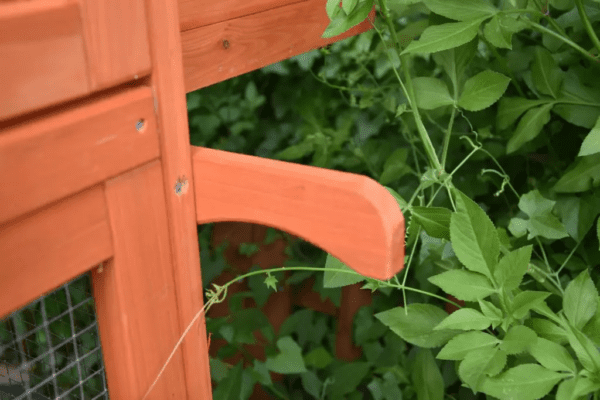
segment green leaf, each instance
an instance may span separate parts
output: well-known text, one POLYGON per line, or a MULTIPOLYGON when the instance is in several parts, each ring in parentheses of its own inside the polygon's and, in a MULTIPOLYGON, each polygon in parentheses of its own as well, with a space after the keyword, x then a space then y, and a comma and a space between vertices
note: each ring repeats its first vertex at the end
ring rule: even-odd
POLYGON ((358 0, 342 0, 342 8, 343 10, 346 14, 350 14, 354 9, 358 3, 358 0))
POLYGON ((523 291, 515 296, 510 305, 511 311, 512 309, 512 314, 515 319, 520 319, 524 317, 531 309, 544 302, 544 301, 551 293, 547 292, 535 291, 523 291))
POLYGON ((436 330, 448 329, 467 330, 480 330, 488 328, 491 324, 491 320, 480 312, 470 308, 462 308, 449 315, 438 325, 433 329, 436 330))
POLYGON ((488 278, 481 274, 463 270, 450 270, 429 278, 430 282, 439 287, 447 293, 455 297, 460 300, 469 301, 476 301, 484 298, 495 292, 495 290, 488 278))
POLYGON ((214 391, 213 395, 214 399, 223 400, 239 400, 242 383, 242 379, 243 367, 241 362, 236 365, 236 366, 229 370, 227 375, 219 384, 214 391))
POLYGON ((408 208, 408 204, 405 199, 400 196, 396 191, 386 186, 384 186, 387 191, 394 197, 400 207, 402 212, 403 212, 408 208))
POLYGON ((572 379, 565 380, 559 385, 556 396, 556 400, 580 400, 587 395, 600 389, 600 384, 588 378, 580 376, 576 376, 572 379))
POLYGON ((507 89, 510 79, 502 74, 489 70, 485 70, 467 80, 464 86, 463 91, 457 105, 469 111, 479 111, 489 107, 497 101, 507 89))
POLYGON ((499 48, 503 48, 512 49, 512 33, 504 29, 500 21, 501 17, 496 15, 484 26, 484 35, 487 40, 494 46, 499 48))
POLYGON ((491 279, 493 271, 497 262, 500 244, 497 231, 489 218, 483 210, 474 202, 460 191, 454 189, 456 200, 457 212, 452 214, 450 226, 450 230, 452 242, 452 246, 457 257, 469 270, 481 273, 491 279))
POLYGON ((537 364, 522 364, 508 370, 497 377, 484 379, 482 383, 482 391, 501 400, 537 400, 547 395, 558 382, 566 376, 564 374, 549 370, 537 364))
POLYGON ((553 106, 552 102, 539 107, 529 110, 520 121, 513 135, 508 142, 507 147, 507 154, 513 153, 517 150, 524 144, 532 140, 539 135, 542 129, 550 120, 550 111, 553 106))
POLYGON ((451 19, 462 21, 467 21, 480 18, 486 18, 498 13, 497 9, 485 0, 424 0, 425 5, 432 11, 435 13, 451 19))
POLYGON ((585 270, 569 283, 564 293, 563 302, 563 309, 567 318, 575 328, 580 329, 593 317, 597 310, 599 298, 597 290, 594 283, 590 277, 589 272, 585 270))
POLYGON ((333 360, 331 354, 323 347, 318 347, 313 350, 304 356, 304 360, 306 364, 316 367, 318 369, 322 369, 328 366, 333 360))
POLYGON ((267 357, 266 364, 267 368, 271 371, 282 374, 290 374, 306 372, 306 368, 302 356, 302 349, 290 336, 281 337, 277 342, 277 346, 280 351, 281 352, 274 357, 267 357))
POLYGON ((484 19, 479 19, 463 22, 447 23, 426 28, 418 41, 414 41, 400 54, 415 54, 432 53, 457 47, 466 43, 474 39, 477 34, 479 26, 484 19))
POLYGON ((276 287, 277 282, 278 282, 276 277, 272 275, 268 275, 265 279, 264 282, 266 286, 271 288, 276 291, 277 291, 277 285, 276 287))
POLYGON ((382 174, 379 178, 379 184, 385 185, 398 179, 412 170, 406 162, 409 152, 409 148, 398 148, 388 157, 384 165, 382 174))
POLYGON ((511 326, 499 347, 509 355, 523 353, 527 348, 529 346, 536 341, 537 337, 536 333, 528 327, 521 325, 511 326))
POLYGON ((314 152, 314 143, 312 142, 305 141, 298 144, 291 146, 280 152, 275 155, 276 158, 283 160, 293 160, 301 158, 313 152, 314 152))
POLYGON ((413 79, 414 91, 416 96, 417 106, 422 109, 429 110, 448 105, 454 104, 454 101, 449 92, 446 84, 439 79, 431 77, 418 77, 413 79))
POLYGON ((529 232, 528 240, 534 237, 541 236, 550 239, 560 239, 568 236, 566 229, 562 223, 551 213, 556 202, 545 198, 540 194, 538 190, 533 190, 522 196, 519 202, 519 208, 529 216, 529 220, 525 221, 525 226, 529 232))
POLYGON ((340 12, 341 8, 339 7, 340 1, 338 0, 327 0, 326 7, 326 11, 329 18, 332 19, 340 12))
POLYGON ((600 352, 593 342, 585 335, 576 329, 569 329, 567 336, 569 343, 575 352, 579 360, 585 369, 593 373, 597 373, 600 372, 600 352))
POLYGON ((494 276, 498 285, 508 290, 510 290, 518 288, 527 270, 533 248, 531 244, 513 251, 504 256, 499 262, 494 271, 494 276))
POLYGON ((312 371, 309 370, 301 375, 301 382, 302 386, 306 392, 316 399, 320 399, 322 390, 323 383, 319 379, 317 375, 312 371))
POLYGON ((504 130, 514 123, 521 115, 531 108, 548 103, 546 100, 534 100, 517 97, 503 97, 499 102, 498 112, 496 116, 496 125, 499 130, 504 130))
POLYGON ((333 377, 334 381, 330 387, 329 392, 333 398, 339 398, 345 394, 353 392, 370 370, 370 364, 367 362, 354 362, 352 363, 342 365, 333 371, 333 377))
POLYGON ((600 118, 598 118, 595 125, 585 138, 579 151, 578 156, 585 156, 593 154, 600 152, 600 118))
POLYGON ((582 157, 577 159, 574 164, 572 164, 568 172, 564 174, 554 186, 553 190, 557 192, 568 193, 573 193, 586 191, 594 187, 600 186, 600 154, 597 153, 592 155, 582 157))
POLYGON ((598 218, 597 223, 597 236, 599 243, 599 250, 600 248, 600 218, 598 218))
POLYGON ((458 373, 459 377, 476 393, 480 390, 481 383, 486 374, 495 375, 501 371, 506 362, 506 354, 497 347, 488 347, 475 351, 469 352, 459 366, 458 373))
POLYGON ((477 331, 473 331, 460 334, 451 339, 440 351, 437 356, 438 359, 447 360, 461 360, 471 351, 477 352, 483 349, 495 346, 500 343, 500 340, 489 334, 477 331))
POLYGON ((435 53, 433 56, 435 62, 443 67, 452 82, 454 87, 458 87, 458 82, 462 77, 466 68, 470 63, 477 53, 477 44, 478 40, 471 40, 465 44, 451 49, 435 53))
POLYGON ((573 359, 566 348, 552 341, 539 337, 529 347, 529 352, 541 365, 550 370, 559 371, 571 371, 575 373, 577 370, 573 359))
POLYGON ((432 329, 449 315, 440 308, 429 304, 418 304, 414 303, 407 306, 406 310, 402 307, 398 307, 376 314, 375 317, 405 341, 417 346, 427 348, 431 348, 441 346, 460 332, 452 330, 440 331, 435 331, 432 329))
POLYGON ((414 387, 417 393, 417 400, 444 400, 444 383, 442 375, 430 350, 428 349, 419 349, 416 355, 411 371, 414 387))
POLYGON ((486 317, 490 318, 492 322, 492 326, 494 329, 501 323, 503 319, 503 315, 502 311, 490 302, 483 300, 478 300, 482 312, 486 317))
POLYGON ((591 196, 561 196, 557 198, 556 208, 568 234, 578 242, 582 240, 592 227, 596 216, 600 211, 598 202, 591 196))
POLYGON ((450 240, 450 232, 449 227, 452 213, 449 209, 440 207, 424 207, 416 206, 411 209, 412 216, 416 222, 423 226, 428 235, 432 237, 450 240))
POLYGON ((362 281, 366 278, 355 272, 354 271, 332 255, 328 254, 326 259, 325 268, 347 270, 349 273, 326 270, 324 273, 323 288, 336 288, 354 284, 362 281))
POLYGON ((532 71, 532 80, 536 88, 540 93, 551 96, 554 98, 558 97, 560 88, 564 77, 561 69, 557 65, 549 51, 540 46, 536 46, 534 54, 534 60, 531 67, 532 71))
POLYGON ((536 318, 531 318, 526 321, 526 324, 534 330, 539 336, 557 343, 567 343, 567 332, 563 329, 550 321, 546 319, 536 318))
POLYGON ((322 36, 324 38, 330 38, 341 34, 345 32, 366 19, 373 6, 373 0, 359 0, 358 4, 348 16, 343 12, 337 13, 328 26, 322 36))

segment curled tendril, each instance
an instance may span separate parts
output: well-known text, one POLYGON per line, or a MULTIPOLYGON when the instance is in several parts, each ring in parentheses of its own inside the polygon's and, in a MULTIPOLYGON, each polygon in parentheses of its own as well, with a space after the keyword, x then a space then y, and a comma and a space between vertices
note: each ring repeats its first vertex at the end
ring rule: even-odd
POLYGON ((485 173, 494 173, 502 177, 503 179, 500 189, 495 193, 494 194, 495 197, 497 197, 502 193, 504 192, 505 187, 510 181, 509 177, 505 174, 493 169, 482 169, 481 172, 482 177, 485 173))
POLYGON ((206 294, 207 298, 214 304, 218 304, 224 301, 227 295, 227 286, 220 286, 218 285, 213 283, 214 289, 215 290, 208 290, 206 294))

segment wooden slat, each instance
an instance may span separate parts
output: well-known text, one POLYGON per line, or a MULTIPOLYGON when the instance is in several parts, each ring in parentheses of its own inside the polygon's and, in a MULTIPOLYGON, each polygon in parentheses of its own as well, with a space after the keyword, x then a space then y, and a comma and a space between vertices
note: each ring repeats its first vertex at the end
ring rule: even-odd
MULTIPOLYGON (((179 338, 177 306, 175 288, 172 271, 167 219, 160 162, 155 161, 132 172, 120 176, 106 183, 106 196, 110 223, 114 241, 114 256, 101 272, 93 271, 93 287, 109 392, 111 400, 140 400, 167 358, 179 338)), ((182 354, 179 350, 167 367, 162 377, 148 398, 155 400, 176 400, 187 399, 182 354)))
MULTIPOLYGON (((316 48, 357 34, 371 28, 371 23, 367 20, 345 33, 334 38, 322 39, 322 35, 329 22, 325 9, 325 0, 308 0, 302 2, 186 31, 181 32, 186 92, 190 92, 309 51, 316 48)), ((374 10, 369 17, 373 19, 375 15, 374 10)))
POLYGON ((125 82, 137 79, 149 73, 150 69, 150 60, 146 19, 143 0, 124 0, 112 1, 82 0, 84 28, 89 71, 90 84, 92 91, 110 87, 125 82))
POLYGON ((107 99, 98 101, 90 105, 56 115, 0 132, 0 213, 0 223, 30 211, 102 181, 158 157, 159 153, 158 142, 151 90, 147 88, 138 88, 107 99), (135 124, 140 120, 144 120, 144 129, 138 132, 135 124))
POLYGON ((32 2, 12 2, 5 4, 0 3, 0 69, 2 76, 0 80, 0 120, 5 119, 80 96, 89 92, 80 10, 76 1, 34 1, 32 2))
POLYGON ((306 0, 248 0, 244 1, 236 0, 223 0, 216 2, 204 0, 178 0, 179 6, 179 12, 180 30, 183 31, 192 29, 256 13, 306 0))
POLYGON ((101 187, 96 187, 54 204, 24 219, 0 226, 0 318, 19 308, 81 274, 112 256, 112 241, 107 216, 104 195, 101 187))
POLYGON ((370 178, 360 175, 198 147, 192 147, 197 216, 198 224, 220 221, 235 221, 256 223, 273 227, 292 233, 322 248, 362 275, 384 280, 391 278, 403 268, 404 258, 404 218, 393 196, 382 186, 370 178))
MULTIPOLYGON (((163 180, 166 191, 166 203, 169 217, 168 228, 173 251, 172 270, 177 296, 177 307, 170 311, 178 313, 181 334, 203 305, 203 295, 196 221, 196 211, 193 190, 189 189, 192 178, 191 157, 181 51, 181 39, 178 27, 178 13, 176 0, 147 0, 147 11, 153 68, 152 77, 152 86, 156 94, 158 121, 163 171, 163 180), (177 181, 183 182, 179 187, 177 181)), ((205 321, 202 317, 188 333, 182 346, 185 366, 185 376, 188 399, 197 399, 210 400, 212 396, 205 321)), ((212 2, 210 7, 215 7, 218 3, 212 2)))

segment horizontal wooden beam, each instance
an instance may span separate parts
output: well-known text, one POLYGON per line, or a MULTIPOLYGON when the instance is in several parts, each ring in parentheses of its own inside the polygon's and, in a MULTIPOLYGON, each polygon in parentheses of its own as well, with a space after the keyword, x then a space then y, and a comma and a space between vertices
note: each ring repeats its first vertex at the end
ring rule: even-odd
POLYGON ((391 278, 403 268, 405 223, 401 210, 392 195, 382 186, 370 178, 360 175, 211 149, 192 146, 192 157, 197 218, 199 224, 221 221, 235 221, 256 223, 277 228, 301 237, 328 252, 362 275, 383 280, 391 278))
POLYGON ((0 319, 10 313, 83 273, 103 261, 112 257, 113 249, 105 199, 102 186, 98 186, 80 194, 47 207, 24 219, 0 226, 0 252, 2 259, 0 269, 0 319))
MULTIPOLYGON (((186 92, 190 92, 242 74, 246 73, 360 33, 370 29, 371 22, 366 20, 345 33, 333 38, 325 39, 321 37, 329 22, 325 9, 325 0, 307 0, 275 8, 189 30, 182 31, 182 47, 186 92)), ((375 15, 374 9, 369 18, 374 19, 375 15)))
POLYGON ((0 133, 0 216, 0 224, 110 178, 159 157, 159 147, 151 88, 141 87, 78 108, 5 130, 0 133))

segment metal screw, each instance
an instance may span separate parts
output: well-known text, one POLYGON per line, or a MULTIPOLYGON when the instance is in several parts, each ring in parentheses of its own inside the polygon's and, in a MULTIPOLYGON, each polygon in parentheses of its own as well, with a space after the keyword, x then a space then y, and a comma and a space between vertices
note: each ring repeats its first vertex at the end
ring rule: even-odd
POLYGON ((224 49, 228 49, 230 46, 230 42, 226 39, 224 39, 222 43, 224 48, 224 49))

